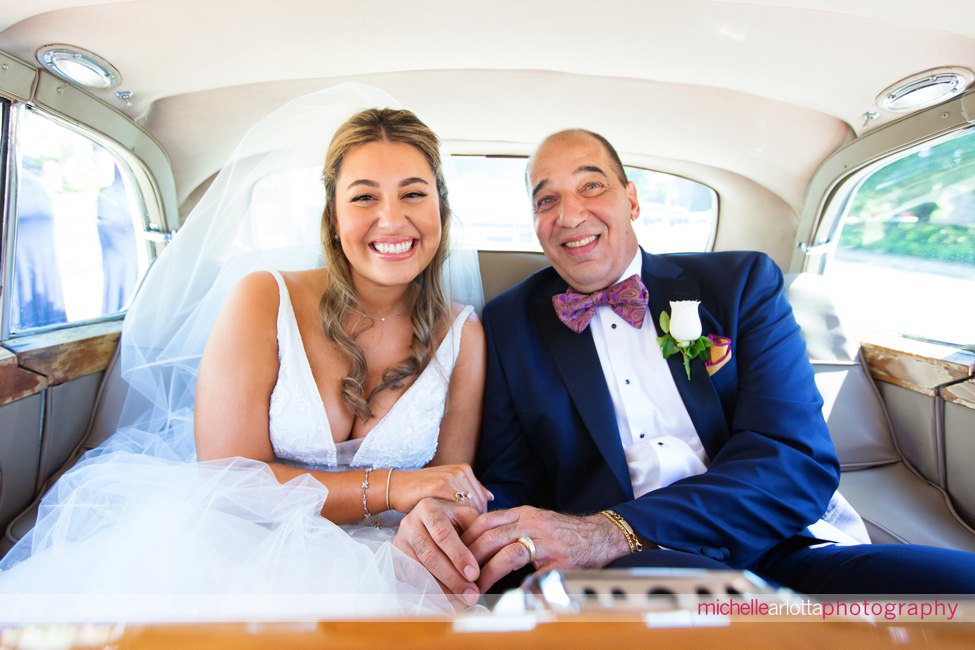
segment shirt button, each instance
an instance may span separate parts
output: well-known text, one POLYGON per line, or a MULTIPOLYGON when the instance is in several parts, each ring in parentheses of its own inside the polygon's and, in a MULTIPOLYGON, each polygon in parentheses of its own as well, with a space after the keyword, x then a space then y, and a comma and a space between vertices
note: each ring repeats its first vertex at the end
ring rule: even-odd
POLYGON ((616 323, 612 323, 611 326, 612 329, 616 329, 617 328, 617 324, 616 323))
POLYGON ((629 379, 626 379, 624 380, 626 385, 629 385, 631 383, 629 379))
POLYGON ((644 433, 640 433, 639 437, 642 439, 645 438, 645 434, 644 433))
POLYGON ((662 442, 658 442, 657 445, 660 446, 664 446, 664 443, 662 442))

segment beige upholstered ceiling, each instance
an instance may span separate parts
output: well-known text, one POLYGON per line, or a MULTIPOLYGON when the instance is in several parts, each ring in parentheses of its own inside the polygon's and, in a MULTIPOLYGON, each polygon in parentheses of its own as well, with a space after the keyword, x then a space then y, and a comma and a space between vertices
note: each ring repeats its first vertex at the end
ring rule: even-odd
POLYGON ((138 120, 161 142, 172 160, 180 201, 216 170, 248 125, 289 97, 351 78, 382 87, 426 118, 456 150, 526 153, 546 133, 564 126, 583 126, 606 133, 630 162, 647 162, 706 180, 732 175, 762 187, 781 202, 783 238, 792 233, 812 173, 831 152, 860 133, 897 117, 885 112, 866 125, 863 116, 881 90, 900 78, 940 65, 975 67, 975 3, 968 0, 765 1, 705 0, 497 0, 488 2, 361 0, 135 0, 107 2, 76 0, 4 1, 0 6, 0 49, 31 63, 39 46, 57 41, 83 46, 105 57, 122 71, 122 88, 135 93, 129 107, 114 96, 114 90, 94 93, 138 120))

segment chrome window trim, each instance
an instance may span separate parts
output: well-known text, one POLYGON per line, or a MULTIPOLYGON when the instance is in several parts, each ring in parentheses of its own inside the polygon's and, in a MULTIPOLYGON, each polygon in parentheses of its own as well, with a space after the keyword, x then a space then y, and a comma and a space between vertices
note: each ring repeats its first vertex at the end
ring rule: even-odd
POLYGON ((946 133, 942 133, 904 148, 892 151, 891 154, 874 160, 838 181, 832 189, 829 200, 824 209, 824 216, 816 233, 815 244, 798 243, 796 247, 806 255, 806 267, 802 270, 822 273, 828 256, 837 247, 840 228, 850 203, 864 182, 881 169, 899 160, 912 155, 923 149, 934 147, 951 141, 975 130, 975 124, 966 124, 946 133))
POLYGON ((5 341, 9 338, 10 291, 8 289, 13 277, 14 256, 12 247, 16 239, 17 220, 15 216, 16 212, 16 199, 17 173, 14 148, 11 144, 16 127, 13 102, 3 101, 2 122, 3 137, 0 141, 0 180, 2 197, 2 232, 0 232, 0 259, 3 263, 0 267, 0 317, 0 342, 5 341))
POLYGON ((160 230, 167 231, 178 225, 178 212, 174 181, 168 157, 158 142, 147 132, 120 112, 69 83, 45 71, 39 71, 31 104, 45 115, 54 117, 86 134, 94 135, 99 143, 124 156, 131 169, 137 172, 136 179, 144 197, 153 197, 149 205, 149 223, 155 223, 160 230))

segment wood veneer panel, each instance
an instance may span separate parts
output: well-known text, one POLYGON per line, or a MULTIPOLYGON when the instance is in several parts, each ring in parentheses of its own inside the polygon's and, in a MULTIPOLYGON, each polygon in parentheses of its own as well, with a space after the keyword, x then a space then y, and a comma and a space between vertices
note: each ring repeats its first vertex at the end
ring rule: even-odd
POLYGON ((47 378, 31 371, 18 366, 17 356, 12 352, 4 348, 0 348, 0 405, 5 404, 28 397, 45 389, 48 384, 47 378))

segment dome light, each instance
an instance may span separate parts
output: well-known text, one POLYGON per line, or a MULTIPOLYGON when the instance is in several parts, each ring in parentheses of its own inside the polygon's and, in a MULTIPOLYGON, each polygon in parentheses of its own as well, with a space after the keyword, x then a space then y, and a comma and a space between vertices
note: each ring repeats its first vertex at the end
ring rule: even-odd
POLYGON ((63 78, 85 87, 96 89, 106 89, 114 87, 121 81, 121 75, 115 67, 103 58, 89 51, 75 46, 63 44, 53 44, 44 46, 37 51, 36 58, 46 69, 63 78))
POLYGON ((974 75, 970 69, 959 67, 948 67, 929 70, 900 80, 883 91, 877 98, 877 104, 883 109, 894 112, 908 112, 938 104, 964 92, 972 82, 974 75))

